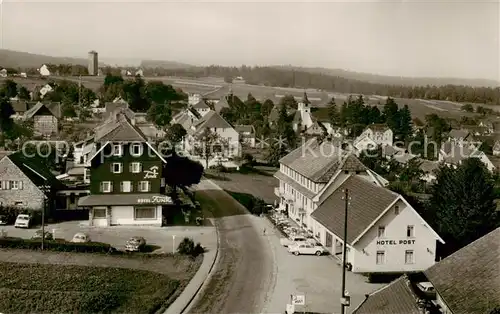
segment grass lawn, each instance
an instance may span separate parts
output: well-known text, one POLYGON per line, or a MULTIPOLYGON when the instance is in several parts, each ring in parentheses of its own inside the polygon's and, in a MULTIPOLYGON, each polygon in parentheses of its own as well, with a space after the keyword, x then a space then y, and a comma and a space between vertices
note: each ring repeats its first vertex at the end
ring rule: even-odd
POLYGON ((223 189, 229 192, 244 193, 249 194, 262 199, 269 204, 273 204, 277 197, 274 193, 274 188, 279 186, 279 181, 271 175, 277 170, 267 167, 265 168, 258 168, 262 174, 252 173, 247 174, 237 173, 208 173, 207 178, 213 181, 223 189))
POLYGON ((160 309, 169 299, 180 285, 180 281, 174 280, 163 274, 146 271, 116 268, 32 264, 0 263, 0 306, 2 312, 15 313, 49 313, 93 313, 100 312, 153 313, 160 309))
MULTIPOLYGON (((184 267, 170 269, 169 271, 154 271, 125 268, 48 264, 32 264, 0 262, 0 310, 5 313, 154 313, 165 310, 181 292, 199 267, 202 259, 198 259, 187 262, 198 266, 188 270, 184 267)), ((177 259, 189 259, 182 257, 158 257, 158 262, 163 259, 166 264, 186 264, 177 259)), ((97 262, 88 264, 100 265, 97 262)))

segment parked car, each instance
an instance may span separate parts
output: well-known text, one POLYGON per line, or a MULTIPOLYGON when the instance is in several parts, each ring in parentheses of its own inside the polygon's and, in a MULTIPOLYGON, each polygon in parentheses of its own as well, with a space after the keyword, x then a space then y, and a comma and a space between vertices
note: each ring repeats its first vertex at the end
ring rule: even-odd
POLYGON ((31 219, 30 215, 24 214, 19 214, 16 219, 14 226, 16 228, 30 228, 31 223, 31 219))
POLYGON ((76 243, 84 243, 89 242, 91 241, 89 235, 88 235, 84 233, 76 233, 72 239, 71 242, 76 243))
POLYGON ((315 255, 319 256, 325 253, 325 249, 323 247, 311 244, 305 241, 303 242, 298 242, 294 245, 290 245, 288 248, 289 252, 295 255, 315 255))
POLYGON ((146 240, 142 237, 131 237, 127 242, 125 246, 125 250, 129 252, 138 252, 143 251, 146 245, 146 240))
POLYGON ((306 242, 307 239, 303 236, 302 236, 295 235, 288 238, 281 238, 280 240, 280 244, 283 246, 287 247, 290 245, 292 245, 297 242, 306 242))
POLYGON ((416 284, 420 291, 421 290, 423 294, 432 299, 435 299, 436 297, 436 292, 431 282, 420 282, 416 284))
POLYGON ((4 215, 0 215, 0 225, 7 225, 8 223, 8 218, 4 215))
POLYGON ((42 232, 42 230, 37 230, 33 236, 32 237, 33 240, 38 239, 42 239, 42 235, 45 234, 44 239, 47 240, 53 240, 53 234, 51 232, 45 231, 45 233, 42 232))

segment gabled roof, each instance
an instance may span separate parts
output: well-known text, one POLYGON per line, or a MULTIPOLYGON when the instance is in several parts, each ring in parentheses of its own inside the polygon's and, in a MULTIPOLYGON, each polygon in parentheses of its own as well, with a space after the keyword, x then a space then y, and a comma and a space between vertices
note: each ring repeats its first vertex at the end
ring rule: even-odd
POLYGON ((209 107, 208 105, 205 101, 205 100, 201 99, 203 100, 201 100, 197 103, 192 106, 193 108, 198 109, 210 109, 210 105, 209 107))
POLYGON ((246 133, 255 134, 255 129, 253 125, 235 125, 234 129, 239 133, 246 133))
POLYGON ((407 276, 405 275, 400 277, 389 284, 369 295, 353 312, 353 314, 421 314, 417 301, 418 301, 418 297, 415 293, 407 276))
POLYGON ((452 142, 448 141, 443 143, 441 148, 441 152, 443 155, 445 162, 452 164, 457 164, 463 160, 473 156, 477 151, 477 149, 474 150, 469 148, 467 145, 459 145, 452 142))
POLYGON ((138 127, 134 126, 128 118, 124 114, 118 113, 115 118, 107 121, 96 128, 94 138, 96 142, 111 142, 115 141, 132 142, 136 141, 143 142, 147 141, 146 137, 138 127))
POLYGON ((36 105, 37 104, 36 100, 35 102, 30 101, 19 100, 15 101, 11 101, 12 106, 15 112, 21 114, 22 114, 28 110, 36 105))
POLYGON ((459 130, 455 129, 454 129, 449 132, 449 137, 453 138, 454 139, 465 139, 469 136, 470 132, 464 129, 459 130))
POLYGON ((197 134, 201 132, 203 130, 209 128, 209 129, 214 128, 234 128, 216 112, 211 110, 204 116, 194 124, 195 130, 190 130, 188 131, 192 134, 197 134))
POLYGON ((115 115, 120 112, 120 113, 124 113, 127 117, 127 118, 131 120, 135 118, 135 113, 129 108, 128 103, 119 101, 117 102, 107 102, 105 105, 105 109, 104 118, 105 120, 110 118, 111 116, 115 115))
POLYGON ((280 159, 280 163, 299 173, 314 182, 328 182, 331 177, 337 170, 346 152, 342 150, 339 144, 326 141, 320 143, 315 139, 311 139, 302 146, 294 150, 282 158, 280 159))
POLYGON ((197 118, 200 119, 202 116, 201 115, 196 109, 192 108, 188 108, 187 110, 191 113, 197 118))
POLYGON ((35 185, 39 186, 47 184, 54 188, 58 188, 64 186, 54 175, 50 170, 44 163, 41 157, 36 156, 30 157, 26 156, 21 152, 15 152, 17 153, 10 154, 4 157, 9 159, 31 180, 35 185))
POLYGON ((44 108, 48 109, 53 116, 57 118, 61 118, 61 108, 60 103, 51 103, 45 104, 41 102, 38 102, 38 103, 29 109, 24 113, 24 119, 30 119, 39 111, 43 108, 44 108))
POLYGON ((370 129, 371 130, 374 132, 384 132, 391 129, 385 124, 370 124, 364 129, 366 130, 370 129))
POLYGON ((384 213, 389 206, 394 203, 401 196, 385 188, 376 185, 356 175, 351 175, 348 179, 327 198, 311 215, 317 221, 334 234, 342 238, 343 233, 344 211, 345 209, 344 190, 348 188, 350 197, 348 212, 348 220, 347 225, 349 232, 348 231, 347 243, 352 245, 356 241, 358 237, 365 233, 366 229, 384 213))
POLYGON ((488 314, 493 313, 493 309, 500 309, 500 273, 499 269, 500 261, 499 247, 500 239, 500 227, 493 231, 473 242, 429 268, 424 272, 449 309, 455 314, 483 313, 488 314))

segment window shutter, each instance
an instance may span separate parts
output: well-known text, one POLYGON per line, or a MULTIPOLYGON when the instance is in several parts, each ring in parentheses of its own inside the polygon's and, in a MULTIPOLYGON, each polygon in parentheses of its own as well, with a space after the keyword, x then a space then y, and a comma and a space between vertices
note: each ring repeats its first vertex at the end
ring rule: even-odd
POLYGON ((143 171, 142 168, 142 163, 138 163, 139 167, 138 166, 139 170, 139 173, 143 171))
POLYGON ((113 192, 113 182, 111 181, 109 182, 110 186, 110 192, 113 192))
POLYGON ((150 192, 151 190, 151 186, 150 181, 147 181, 147 192, 150 192))
POLYGON ((104 191, 103 182, 100 182, 100 192, 103 192, 104 191))
POLYGON ((122 182, 124 181, 120 182, 120 191, 123 192, 124 192, 124 182, 122 182))
POLYGON ((133 192, 134 190, 133 186, 133 182, 130 182, 130 192, 133 192))
POLYGON ((9 190, 10 188, 10 181, 5 181, 6 185, 6 188, 4 189, 9 190))
POLYGON ((19 184, 19 189, 22 190, 23 188, 23 181, 19 181, 18 186, 19 184))
POLYGON ((129 172, 132 173, 133 171, 133 163, 130 163, 129 166, 129 172))
POLYGON ((111 163, 110 166, 110 170, 113 174, 114 172, 114 163, 111 163))

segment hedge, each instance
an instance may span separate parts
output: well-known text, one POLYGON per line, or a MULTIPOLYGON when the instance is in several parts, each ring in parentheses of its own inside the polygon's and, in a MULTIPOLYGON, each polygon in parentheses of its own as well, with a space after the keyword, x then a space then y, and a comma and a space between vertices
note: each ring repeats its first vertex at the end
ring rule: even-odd
MULTIPOLYGON (((44 249, 46 250, 64 252, 100 253, 108 253, 116 251, 110 244, 97 242, 75 243, 63 241, 57 239, 55 240, 46 240, 44 243, 44 249)), ((0 248, 23 249, 37 250, 41 248, 41 239, 32 239, 12 238, 6 237, 8 238, 0 238, 0 248)))
POLYGON ((41 210, 20 208, 18 207, 12 207, 0 206, 0 216, 3 216, 5 220, 6 219, 8 224, 14 224, 14 223, 16 219, 19 214, 27 214, 31 216, 31 225, 36 225, 41 224, 41 210))

